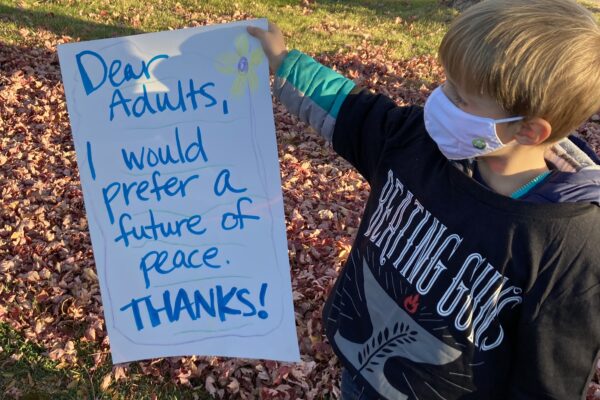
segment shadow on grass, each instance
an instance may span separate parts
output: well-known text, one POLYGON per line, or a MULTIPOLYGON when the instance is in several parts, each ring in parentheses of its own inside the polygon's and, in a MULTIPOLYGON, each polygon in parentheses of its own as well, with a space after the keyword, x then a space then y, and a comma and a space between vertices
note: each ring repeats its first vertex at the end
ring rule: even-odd
POLYGON ((75 398, 75 393, 68 390, 61 390, 60 387, 66 387, 71 381, 69 374, 56 368, 56 364, 43 355, 44 349, 27 341, 16 331, 4 323, 0 323, 0 346, 2 350, 0 354, 0 398, 17 397, 30 400, 36 399, 43 400, 50 399, 56 396, 75 398))
POLYGON ((33 30, 41 28, 48 30, 57 35, 64 35, 81 38, 81 40, 89 40, 101 38, 106 38, 144 33, 143 31, 123 25, 113 25, 103 24, 58 14, 51 12, 23 9, 0 4, 0 21, 11 22, 21 28, 28 28, 33 30))
MULTIPOLYGON (((153 394, 162 400, 210 400, 209 395, 201 390, 181 387, 169 381, 169 376, 163 376, 161 380, 153 376, 145 376, 137 364, 133 363, 130 368, 129 378, 117 383, 113 382, 109 388, 101 389, 103 377, 111 372, 112 366, 110 359, 98 366, 96 370, 89 372, 94 363, 93 353, 98 350, 91 344, 74 339, 79 364, 66 368, 60 368, 57 362, 50 360, 43 348, 25 339, 20 333, 4 323, 0 323, 0 394, 0 399, 39 400, 51 400, 55 399, 68 400, 128 400, 132 399, 151 400, 153 394)), ((197 380, 197 386, 203 383, 197 380)))
MULTIPOLYGON (((19 28, 27 28, 32 29, 43 28, 59 35, 65 35, 86 40, 130 35, 144 33, 143 30, 134 28, 124 23, 110 24, 105 24, 45 10, 36 10, 0 4, 0 21, 13 23, 19 28)), ((423 20, 442 23, 448 23, 453 17, 451 8, 440 4, 438 0, 319 0, 311 7, 324 10, 332 15, 349 13, 357 15, 366 15, 376 17, 379 23, 384 22, 392 22, 398 17, 408 20, 423 20)), ((277 0, 272 4, 282 6, 298 5, 298 0, 277 0)))

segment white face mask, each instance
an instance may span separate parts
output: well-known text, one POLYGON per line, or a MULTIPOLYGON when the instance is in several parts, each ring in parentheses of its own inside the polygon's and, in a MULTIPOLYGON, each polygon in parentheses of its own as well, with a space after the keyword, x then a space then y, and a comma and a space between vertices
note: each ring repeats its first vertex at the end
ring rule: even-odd
POLYGON ((495 120, 491 118, 480 117, 465 112, 455 105, 447 97, 440 86, 433 91, 425 103, 424 112, 425 127, 430 136, 437 144, 441 152, 450 160, 456 160, 472 158, 492 152, 506 146, 498 137, 496 133, 496 124, 520 120, 525 117, 514 117, 495 120))

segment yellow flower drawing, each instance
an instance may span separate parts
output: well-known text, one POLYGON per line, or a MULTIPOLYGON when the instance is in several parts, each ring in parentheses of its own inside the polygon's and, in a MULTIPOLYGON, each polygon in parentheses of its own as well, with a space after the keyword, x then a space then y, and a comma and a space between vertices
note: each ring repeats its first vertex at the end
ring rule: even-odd
POLYGON ((226 74, 231 74, 236 75, 231 91, 232 95, 237 96, 241 95, 244 91, 244 87, 249 87, 249 91, 254 91, 258 86, 258 78, 255 72, 256 66, 260 65, 263 60, 264 56, 262 49, 256 48, 249 55, 249 43, 247 34, 241 34, 235 40, 235 53, 226 53, 218 56, 214 67, 220 72, 226 74))

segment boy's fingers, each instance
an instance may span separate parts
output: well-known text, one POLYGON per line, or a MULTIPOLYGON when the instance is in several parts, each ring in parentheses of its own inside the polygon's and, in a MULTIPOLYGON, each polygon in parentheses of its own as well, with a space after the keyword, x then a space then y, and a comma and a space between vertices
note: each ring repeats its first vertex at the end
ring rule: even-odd
POLYGON ((249 26, 251 27, 247 27, 247 32, 251 35, 259 39, 263 39, 265 37, 266 31, 260 28, 249 26))
POLYGON ((268 23, 268 31, 274 34, 280 34, 281 32, 278 26, 270 21, 268 23))

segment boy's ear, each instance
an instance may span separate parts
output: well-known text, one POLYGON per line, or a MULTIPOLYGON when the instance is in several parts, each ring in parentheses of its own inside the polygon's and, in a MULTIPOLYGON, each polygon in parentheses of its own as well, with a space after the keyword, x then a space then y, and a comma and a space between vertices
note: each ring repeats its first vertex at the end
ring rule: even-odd
POLYGON ((538 117, 534 117, 523 121, 519 130, 514 137, 519 144, 526 145, 539 145, 548 139, 552 132, 552 128, 549 122, 542 118, 538 117))

